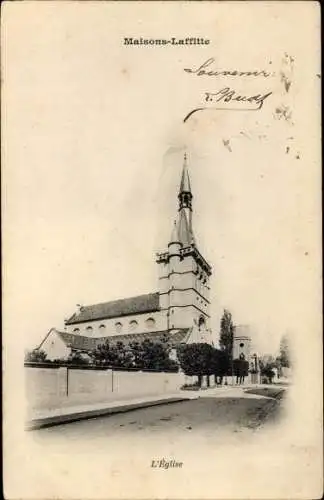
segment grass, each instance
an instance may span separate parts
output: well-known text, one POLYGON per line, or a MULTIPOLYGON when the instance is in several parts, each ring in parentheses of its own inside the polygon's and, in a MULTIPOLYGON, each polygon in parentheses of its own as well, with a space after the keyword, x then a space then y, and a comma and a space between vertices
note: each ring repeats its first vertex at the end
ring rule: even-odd
POLYGON ((285 390, 284 388, 280 387, 266 387, 262 388, 253 388, 245 390, 245 393, 259 395, 269 397, 276 399, 280 399, 284 396, 285 390))

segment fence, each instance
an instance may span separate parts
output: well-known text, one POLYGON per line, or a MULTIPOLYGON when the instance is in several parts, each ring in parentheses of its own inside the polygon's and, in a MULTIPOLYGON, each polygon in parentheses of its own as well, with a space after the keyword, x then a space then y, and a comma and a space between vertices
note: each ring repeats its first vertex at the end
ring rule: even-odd
POLYGON ((117 400, 143 396, 164 394, 176 392, 184 382, 184 376, 180 373, 171 373, 148 371, 134 371, 115 369, 107 369, 92 367, 59 366, 51 364, 25 363, 25 385, 28 410, 47 408, 58 408, 65 405, 117 400))

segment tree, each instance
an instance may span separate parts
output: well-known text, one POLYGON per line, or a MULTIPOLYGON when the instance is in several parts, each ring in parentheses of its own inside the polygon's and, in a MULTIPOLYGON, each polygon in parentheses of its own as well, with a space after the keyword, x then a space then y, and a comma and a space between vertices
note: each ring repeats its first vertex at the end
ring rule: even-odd
POLYGON ((215 376, 215 383, 217 378, 218 379, 217 383, 222 384, 223 380, 223 377, 228 373, 229 367, 229 358, 227 353, 223 350, 215 349, 214 347, 213 356, 213 363, 212 361, 213 369, 213 373, 215 376))
POLYGON ((126 346, 120 341, 114 344, 108 341, 104 344, 100 345, 93 351, 92 356, 96 364, 101 365, 122 368, 152 369, 159 371, 177 371, 178 365, 175 361, 170 359, 169 354, 169 345, 167 341, 155 342, 147 339, 142 342, 132 342, 126 346))
POLYGON ((141 367, 142 365, 142 361, 143 353, 142 344, 137 341, 132 341, 129 345, 132 355, 132 363, 134 367, 141 367))
POLYGON ((133 367, 133 365, 134 357, 130 348, 129 345, 124 345, 122 341, 118 341, 115 346, 115 347, 114 351, 116 355, 116 359, 118 360, 118 364, 120 367, 127 368, 133 367))
POLYGON ((176 370, 178 366, 177 362, 169 358, 170 347, 168 339, 163 339, 162 341, 154 342, 146 338, 142 343, 132 343, 130 346, 133 354, 134 366, 141 369, 152 369, 162 371, 176 370))
POLYGON ((244 382, 244 378, 248 375, 249 365, 248 361, 247 361, 243 358, 239 358, 241 359, 234 359, 233 362, 233 368, 234 374, 236 377, 236 383, 240 383, 244 382))
POLYGON ((260 373, 263 378, 266 377, 266 379, 268 379, 271 385, 273 379, 275 375, 275 373, 273 369, 275 365, 274 364, 274 363, 269 362, 265 362, 261 360, 260 363, 260 373))
POLYGON ((168 352, 170 352, 172 347, 171 344, 171 339, 170 334, 169 334, 165 332, 161 335, 160 341, 165 347, 168 352))
POLYGON ((133 366, 133 356, 130 349, 128 348, 120 341, 115 344, 110 342, 108 340, 103 344, 99 344, 96 348, 92 353, 92 357, 95 364, 104 366, 119 367, 123 367, 128 368, 133 366))
POLYGON ((232 318, 232 314, 226 309, 224 309, 223 315, 221 319, 220 326, 220 339, 219 343, 222 350, 227 354, 229 362, 229 368, 231 365, 232 359, 233 343, 235 327, 232 318))
POLYGON ((67 362, 68 364, 77 365, 88 365, 90 361, 89 359, 90 358, 83 355, 83 354, 77 351, 76 352, 72 352, 68 357, 67 362))
POLYGON ((278 359, 280 363, 281 367, 285 367, 289 368, 291 364, 290 356, 289 341, 288 336, 284 335, 281 340, 280 343, 280 354, 278 359))
POLYGON ((198 381, 199 387, 201 387, 202 381, 202 377, 207 374, 207 383, 208 385, 209 376, 212 372, 213 368, 212 358, 213 360, 213 352, 214 348, 210 345, 206 343, 194 343, 181 346, 178 350, 178 357, 181 368, 187 376, 198 376, 198 381))
POLYGON ((278 359, 280 358, 275 359, 274 356, 270 355, 262 355, 264 356, 260 357, 259 362, 260 373, 262 377, 268 379, 271 384, 273 382, 272 381, 275 375, 274 368, 278 368, 278 359))
POLYGON ((25 354, 25 361, 28 362, 45 362, 46 360, 47 355, 44 350, 34 349, 30 351, 27 351, 25 354))

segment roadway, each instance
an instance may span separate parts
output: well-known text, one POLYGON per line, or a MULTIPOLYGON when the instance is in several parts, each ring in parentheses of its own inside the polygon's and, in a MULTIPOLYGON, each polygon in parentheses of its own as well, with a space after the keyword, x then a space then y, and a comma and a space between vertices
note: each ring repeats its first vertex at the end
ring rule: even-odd
POLYGON ((33 431, 33 435, 39 444, 44 444, 56 442, 61 444, 82 442, 82 444, 100 442, 111 442, 126 437, 130 440, 145 437, 145 436, 174 438, 178 440, 191 436, 202 437, 216 441, 225 436, 239 434, 248 435, 263 426, 270 426, 280 420, 282 409, 281 400, 251 394, 244 397, 231 397, 230 392, 223 396, 206 395, 198 399, 134 410, 108 416, 94 418, 33 431))

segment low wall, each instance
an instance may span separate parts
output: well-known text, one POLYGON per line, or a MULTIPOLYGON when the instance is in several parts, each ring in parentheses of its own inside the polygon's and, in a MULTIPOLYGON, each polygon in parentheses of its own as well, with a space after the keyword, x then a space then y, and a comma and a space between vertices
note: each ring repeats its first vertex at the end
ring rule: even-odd
POLYGON ((59 373, 58 368, 51 369, 45 368, 35 368, 25 367, 25 388, 28 406, 35 408, 45 406, 50 402, 55 403, 60 399, 59 382, 59 373))
POLYGON ((135 372, 134 372, 114 371, 113 374, 113 390, 124 395, 131 395, 140 390, 141 393, 146 395, 153 394, 163 394, 177 391, 183 383, 183 376, 178 373, 135 372))
POLYGON ((172 373, 108 370, 104 369, 96 370, 66 367, 37 367, 25 366, 25 386, 28 411, 46 408, 58 408, 65 405, 109 401, 127 398, 173 393, 180 389, 184 382, 184 375, 180 373, 172 373))

